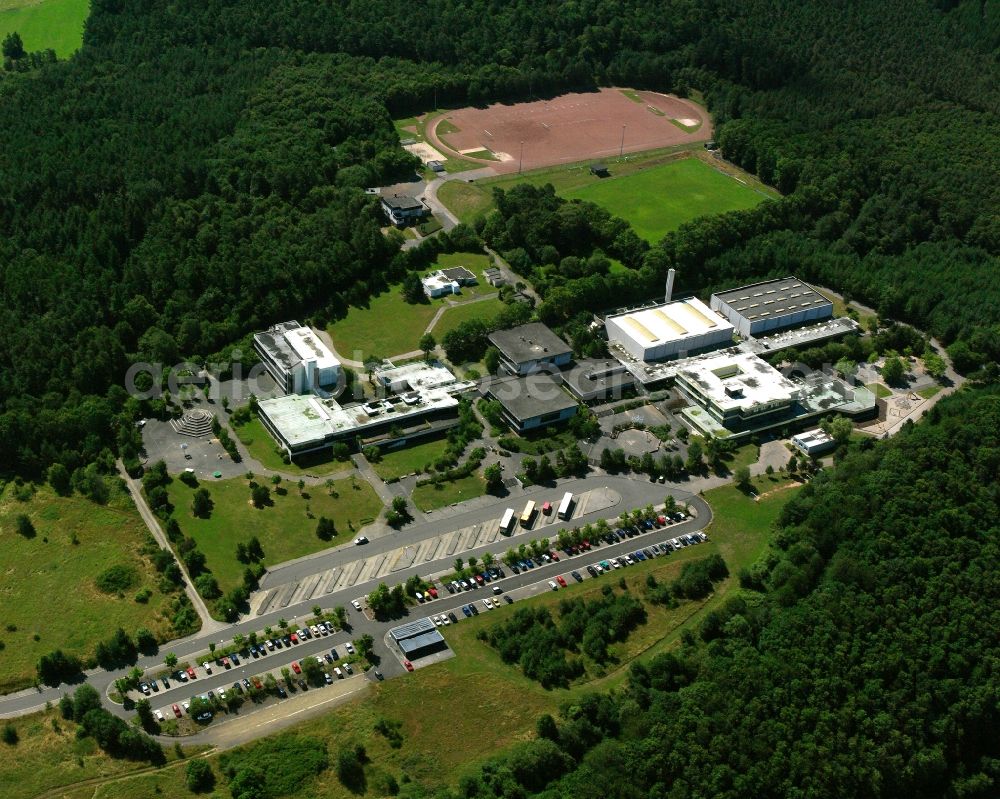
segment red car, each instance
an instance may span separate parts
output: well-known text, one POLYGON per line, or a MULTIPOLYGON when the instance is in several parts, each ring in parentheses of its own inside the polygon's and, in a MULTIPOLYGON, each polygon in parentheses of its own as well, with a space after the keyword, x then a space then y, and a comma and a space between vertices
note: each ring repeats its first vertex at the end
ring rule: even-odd
POLYGON ((293 644, 297 644, 299 643, 299 639, 296 633, 291 633, 290 638, 290 639, 293 644))
POLYGON ((223 657, 222 661, 222 665, 227 669, 228 669, 232 666, 228 657, 223 657))
POLYGON ((482 575, 480 574, 476 574, 475 577, 476 582, 480 585, 484 585, 484 579, 482 575))
POLYGON ((552 510, 552 506, 551 502, 545 502, 542 507, 542 513, 545 515, 549 515, 552 510))
POLYGON ((438 593, 436 589, 431 585, 427 590, 427 592, 432 598, 437 599, 438 597, 438 593))
POLYGON ((406 669, 411 672, 415 670, 412 663, 408 660, 403 660, 403 664, 406 669))
POLYGON ((552 559, 552 560, 557 562, 559 561, 559 557, 555 551, 550 551, 549 555, 552 559))
POLYGON ((589 551, 591 549, 591 545, 589 541, 590 540, 583 540, 581 544, 581 548, 585 551, 589 551))
POLYGON ((187 666, 186 672, 191 680, 196 679, 196 673, 193 668, 194 667, 189 666, 188 668, 187 666))
POLYGON ((301 674, 302 672, 301 667, 300 667, 298 662, 292 662, 291 665, 292 670, 297 674, 301 674))
POLYGON ((182 714, 181 710, 177 704, 173 704, 172 709, 174 713, 176 718, 181 718, 182 714))
POLYGON ((567 587, 567 584, 564 578, 560 575, 559 574, 556 578, 557 581, 561 587, 567 587))
POLYGON ((263 688, 263 685, 259 677, 253 676, 252 680, 254 687, 259 690, 263 688))

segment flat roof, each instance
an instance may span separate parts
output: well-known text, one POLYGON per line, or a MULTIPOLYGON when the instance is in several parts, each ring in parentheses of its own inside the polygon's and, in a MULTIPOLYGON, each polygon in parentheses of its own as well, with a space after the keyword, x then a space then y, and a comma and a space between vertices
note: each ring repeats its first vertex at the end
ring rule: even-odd
POLYGON ((393 628, 389 631, 392 638, 397 642, 409 638, 432 631, 436 631, 436 626, 428 617, 424 617, 393 628))
POLYGON ((784 278, 760 282, 714 294, 714 296, 745 318, 752 321, 768 317, 779 316, 825 305, 832 306, 832 302, 803 281, 791 276, 784 278))
POLYGON ((826 432, 819 428, 805 431, 792 437, 793 442, 797 442, 803 446, 811 446, 824 444, 833 442, 833 440, 826 432))
POLYGON ((440 388, 406 393, 343 407, 333 399, 326 399, 311 395, 290 395, 260 401, 259 408, 292 447, 317 442, 338 434, 362 431, 366 428, 386 421, 399 422, 434 411, 457 408, 458 400, 445 390, 440 388))
POLYGON ((458 266, 437 270, 448 279, 457 281, 462 280, 476 280, 475 276, 473 272, 464 266, 458 266))
POLYGON ((408 638, 397 640, 397 644, 402 652, 408 655, 413 652, 422 650, 431 647, 441 646, 445 645, 445 640, 438 630, 434 629, 433 630, 408 638))
POLYGON ((446 387, 452 393, 465 391, 474 388, 475 384, 470 381, 459 381, 449 369, 437 362, 416 361, 398 366, 375 369, 372 376, 387 386, 405 380, 411 390, 442 388, 446 387))
POLYGON ((657 306, 609 315, 605 321, 614 320, 624 331, 626 335, 645 348, 694 337, 710 332, 719 332, 734 329, 729 322, 695 297, 657 306))
POLYGON ((723 353, 707 357, 690 360, 679 367, 677 373, 689 383, 697 387, 701 394, 723 411, 777 402, 790 402, 798 397, 797 386, 772 366, 755 355, 746 353, 723 353))
POLYGON ((561 377, 570 390, 582 396, 593 392, 605 392, 614 388, 619 388, 634 385, 636 381, 633 375, 619 362, 613 359, 595 360, 590 359, 578 362, 573 368, 562 372, 561 377))
POLYGON ((522 422, 546 414, 559 412, 578 406, 577 401, 561 388, 561 380, 545 373, 538 373, 520 377, 494 378, 489 382, 488 391, 512 416, 522 422))
POLYGON ((571 348, 549 328, 541 323, 530 323, 509 329, 496 331, 488 336, 489 341, 514 363, 522 363, 538 360, 547 360, 563 354, 571 354, 571 348))
POLYGON ((382 200, 390 207, 397 210, 409 210, 423 208, 424 204, 418 199, 408 195, 394 194, 390 196, 382 195, 382 200))
POLYGON ((322 341, 317 334, 307 327, 300 327, 285 332, 285 339, 302 361, 315 361, 318 369, 340 367, 340 362, 322 341))

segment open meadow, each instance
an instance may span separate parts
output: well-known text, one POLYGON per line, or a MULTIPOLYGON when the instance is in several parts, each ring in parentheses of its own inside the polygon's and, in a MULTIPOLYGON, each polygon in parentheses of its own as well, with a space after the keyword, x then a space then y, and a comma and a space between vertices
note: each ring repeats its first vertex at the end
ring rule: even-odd
POLYGON ((10 485, 0 493, 0 616, 4 625, 0 632, 0 691, 6 692, 32 683, 38 658, 56 649, 84 658, 91 656, 98 641, 108 638, 120 626, 132 633, 142 625, 155 633, 166 634, 172 627, 161 614, 170 601, 157 589, 159 578, 150 561, 139 552, 150 536, 129 496, 115 488, 107 505, 99 505, 79 495, 59 497, 47 487, 38 488, 32 497, 22 502, 14 496, 16 487, 10 485), (107 593, 97 588, 96 579, 112 566, 121 566, 129 587, 120 593, 107 593), (35 530, 33 538, 18 533, 17 518, 26 515, 35 530), (151 591, 144 601, 135 601, 142 589, 151 591))
POLYGON ((85 21, 90 11, 90 0, 0 0, 0 40, 15 31, 21 36, 25 50, 29 52, 53 49, 59 59, 67 59, 81 46, 85 21))

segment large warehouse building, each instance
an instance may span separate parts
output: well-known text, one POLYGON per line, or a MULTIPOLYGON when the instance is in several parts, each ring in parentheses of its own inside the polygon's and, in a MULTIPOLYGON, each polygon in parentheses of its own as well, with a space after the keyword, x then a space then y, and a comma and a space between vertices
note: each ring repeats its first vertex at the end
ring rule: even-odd
POLYGON ((831 318, 833 314, 833 303, 806 283, 794 277, 788 277, 777 280, 766 281, 714 294, 710 298, 711 309, 728 319, 744 338, 761 335, 804 324, 831 318))
POLYGON ((687 356, 732 343, 733 326, 695 297, 648 308, 611 315, 605 321, 609 342, 617 345, 632 357, 641 361, 655 361, 687 356))

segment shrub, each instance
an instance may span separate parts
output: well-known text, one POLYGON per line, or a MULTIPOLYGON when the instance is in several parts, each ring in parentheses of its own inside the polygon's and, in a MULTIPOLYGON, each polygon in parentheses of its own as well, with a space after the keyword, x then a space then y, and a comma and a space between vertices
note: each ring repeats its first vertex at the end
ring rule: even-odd
POLYGON ((95 584, 102 592, 110 594, 121 594, 135 587, 138 582, 138 575, 135 569, 127 565, 119 564, 110 567, 95 578, 95 584))

